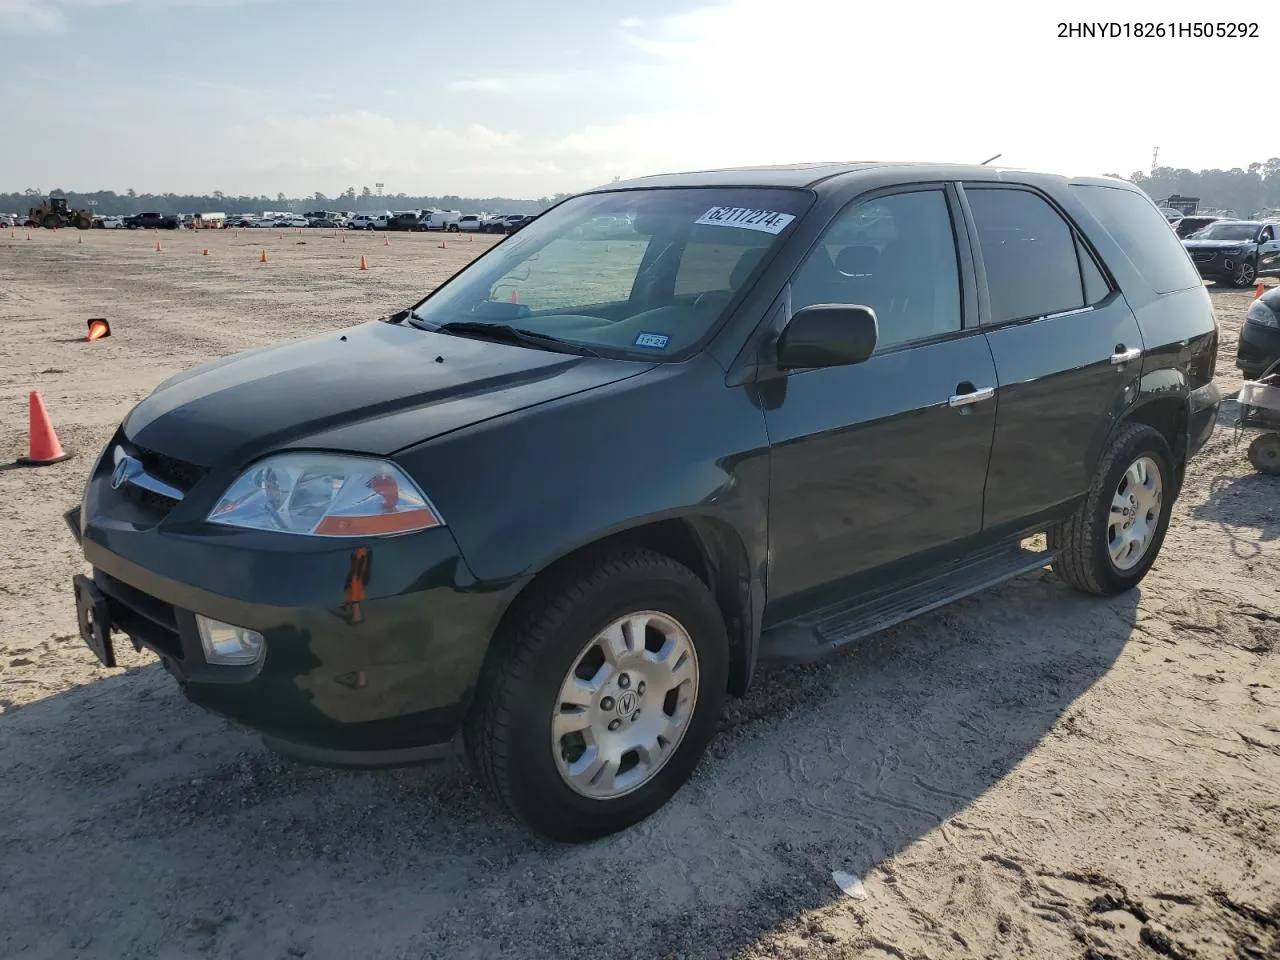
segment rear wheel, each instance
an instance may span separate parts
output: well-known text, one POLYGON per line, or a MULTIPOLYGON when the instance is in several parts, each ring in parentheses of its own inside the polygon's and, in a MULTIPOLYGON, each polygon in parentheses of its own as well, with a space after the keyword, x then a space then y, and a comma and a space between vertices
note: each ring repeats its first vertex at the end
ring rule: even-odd
POLYGON ((639 822, 667 802, 692 773, 715 730, 727 687, 728 641, 720 611, 706 586, 687 568, 659 554, 636 548, 594 555, 552 577, 527 602, 505 650, 484 672, 465 735, 472 766, 494 795, 534 829, 556 840, 583 841, 607 835, 639 822))
POLYGON ((45 214, 41 221, 41 226, 48 229, 54 229, 59 225, 58 217, 54 214, 45 214))
POLYGON ((81 217, 75 220, 75 228, 82 230, 90 229, 93 226, 92 219, 81 217))
POLYGON ((1248 449, 1248 458, 1257 471, 1264 474, 1274 476, 1280 475, 1280 433, 1268 433, 1256 437, 1251 443, 1248 449))
POLYGON ((1256 269, 1252 260, 1244 260, 1237 268, 1231 279, 1232 286, 1239 288, 1244 288, 1253 286, 1256 280, 1256 269))
POLYGON ((1116 595, 1136 586, 1154 563, 1165 535, 1176 490, 1170 448, 1162 435, 1148 425, 1132 424, 1123 427, 1100 462, 1092 488, 1072 516, 1048 531, 1048 546, 1059 553, 1052 566, 1056 574, 1074 589, 1100 595, 1116 595))

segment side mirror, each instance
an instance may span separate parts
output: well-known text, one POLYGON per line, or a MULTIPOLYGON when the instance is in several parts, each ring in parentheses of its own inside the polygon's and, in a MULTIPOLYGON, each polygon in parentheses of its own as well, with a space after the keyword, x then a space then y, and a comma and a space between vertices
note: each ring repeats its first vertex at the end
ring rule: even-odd
POLYGON ((874 309, 861 305, 837 304, 815 304, 796 311, 779 337, 776 347, 778 368, 792 369, 849 365, 863 362, 873 353, 878 339, 878 322, 874 309))

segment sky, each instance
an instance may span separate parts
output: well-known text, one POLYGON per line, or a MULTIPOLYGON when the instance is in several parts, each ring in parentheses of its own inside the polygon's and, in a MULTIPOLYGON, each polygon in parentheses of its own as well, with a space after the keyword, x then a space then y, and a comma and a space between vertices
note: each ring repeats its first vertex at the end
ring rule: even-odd
POLYGON ((1155 146, 1162 165, 1193 168, 1247 166, 1277 153, 1266 97, 1280 31, 1280 4, 1207 7, 1201 2, 1034 4, 1023 2, 851 2, 847 0, 0 0, 0 191, 26 188, 305 196, 384 183, 387 194, 534 197, 588 188, 621 177, 716 166, 836 160, 981 161, 1000 152, 998 164, 1072 174, 1129 173, 1150 168, 1155 146), (1073 22, 1190 22, 1228 14, 1258 23, 1259 39, 1058 38, 1058 25, 1068 14, 1073 22))

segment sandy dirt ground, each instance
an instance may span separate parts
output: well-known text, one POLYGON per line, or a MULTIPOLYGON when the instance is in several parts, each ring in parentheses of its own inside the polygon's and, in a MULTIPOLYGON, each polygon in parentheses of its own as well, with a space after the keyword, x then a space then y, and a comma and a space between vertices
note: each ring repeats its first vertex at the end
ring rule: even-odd
MULTIPOLYGON (((247 734, 187 703, 152 658, 127 652, 122 670, 101 670, 77 638, 69 579, 85 567, 59 515, 77 502, 91 461, 129 407, 176 370, 241 349, 375 318, 407 304, 491 242, 431 236, 329 236, 326 231, 178 234, 20 231, 0 238, 0 464, 25 452, 27 391, 39 388, 72 460, 43 470, 0 469, 0 958, 71 958, 701 958, 1267 958, 1280 953, 1280 481, 1255 475, 1231 439, 1232 410, 1191 470, 1160 559, 1138 591, 1106 602, 1072 593, 1045 571, 893 630, 821 665, 766 671, 746 700, 732 704, 697 776, 661 813, 623 835, 576 849, 543 842, 505 818, 456 765, 388 772, 330 772, 276 759, 247 734), (89 316, 108 316, 114 335, 91 346, 81 342, 89 316), (837 869, 862 879, 865 899, 847 897, 831 879, 837 869)), ((1213 290, 1224 339, 1218 369, 1225 391, 1236 389, 1235 335, 1252 294, 1213 290)))

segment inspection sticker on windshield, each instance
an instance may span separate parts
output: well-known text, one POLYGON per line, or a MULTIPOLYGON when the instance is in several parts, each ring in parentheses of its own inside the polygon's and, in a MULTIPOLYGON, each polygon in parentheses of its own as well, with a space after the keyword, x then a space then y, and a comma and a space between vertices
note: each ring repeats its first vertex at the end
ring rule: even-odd
POLYGON ((795 219, 794 215, 766 210, 748 208, 717 206, 711 208, 694 222, 699 225, 714 225, 743 228, 776 235, 795 219))
POLYGON ((634 346, 652 349, 665 349, 669 343, 670 337, 666 334, 643 332, 638 334, 634 342, 634 346))

